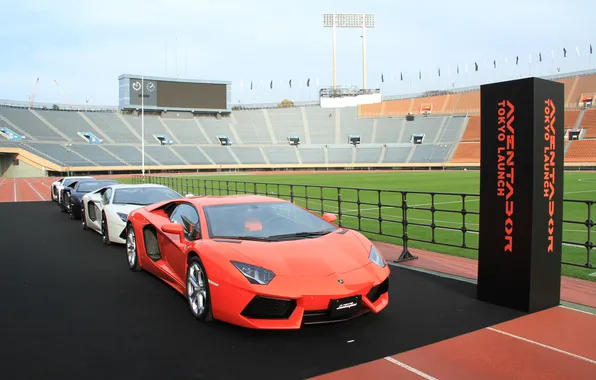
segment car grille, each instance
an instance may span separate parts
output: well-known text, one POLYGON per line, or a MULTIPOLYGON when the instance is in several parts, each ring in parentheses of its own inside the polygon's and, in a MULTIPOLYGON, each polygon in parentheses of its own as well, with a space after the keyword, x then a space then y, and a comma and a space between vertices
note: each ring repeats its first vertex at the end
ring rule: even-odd
POLYGON ((352 310, 349 314, 342 315, 341 317, 333 318, 330 315, 330 310, 313 310, 305 311, 303 317, 302 323, 306 325, 313 324, 339 322, 345 321, 359 316, 367 313, 370 311, 365 305, 360 305, 352 310))
POLYGON ((241 315, 247 318, 256 319, 288 319, 292 314, 296 307, 296 300, 287 300, 255 296, 249 303, 242 312, 241 315))

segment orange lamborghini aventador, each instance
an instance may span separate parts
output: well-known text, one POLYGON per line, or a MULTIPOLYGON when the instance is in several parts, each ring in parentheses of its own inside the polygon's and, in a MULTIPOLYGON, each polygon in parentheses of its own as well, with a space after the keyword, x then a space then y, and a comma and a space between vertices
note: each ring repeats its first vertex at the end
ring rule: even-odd
POLYGON ((389 268, 382 256, 368 239, 358 232, 338 227, 333 224, 337 217, 332 214, 317 215, 288 201, 264 196, 242 195, 221 197, 201 196, 166 201, 132 211, 128 217, 126 232, 126 247, 129 268, 134 271, 142 269, 155 275, 184 295, 193 316, 202 321, 218 320, 250 328, 263 329, 297 329, 306 324, 342 321, 370 312, 377 313, 387 307, 389 268))

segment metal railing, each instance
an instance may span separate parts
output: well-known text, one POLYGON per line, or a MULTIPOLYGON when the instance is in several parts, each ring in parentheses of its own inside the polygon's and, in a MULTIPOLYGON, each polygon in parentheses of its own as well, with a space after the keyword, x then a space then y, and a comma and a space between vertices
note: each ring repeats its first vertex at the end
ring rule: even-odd
MULTIPOLYGON (((356 230, 365 234, 377 236, 381 241, 387 238, 401 241, 402 251, 396 262, 417 258, 410 252, 410 247, 431 250, 438 245, 446 253, 461 253, 462 249, 469 251, 478 251, 479 201, 481 197, 477 194, 407 191, 296 184, 273 183, 199 178, 147 176, 133 175, 132 180, 134 184, 149 183, 165 185, 183 194, 223 196, 243 194, 266 195, 288 200, 309 210, 323 214, 327 212, 337 214, 338 226, 356 230)), ((591 262, 591 254, 596 246, 592 240, 594 230, 593 207, 596 201, 564 199, 563 264, 583 268, 594 268, 591 262), (565 213, 574 214, 575 218, 565 218, 565 213)))

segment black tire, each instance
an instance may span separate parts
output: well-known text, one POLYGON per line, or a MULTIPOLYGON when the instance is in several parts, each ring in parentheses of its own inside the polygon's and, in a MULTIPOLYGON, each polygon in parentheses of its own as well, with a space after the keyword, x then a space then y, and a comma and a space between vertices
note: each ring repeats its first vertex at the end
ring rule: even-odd
POLYGON ((136 237, 136 234, 133 229, 131 224, 129 223, 126 228, 126 235, 127 237, 126 244, 127 260, 130 271, 139 271, 141 270, 138 259, 138 249, 136 237), (134 243, 134 247, 129 246, 130 242, 134 243))
POLYGON ((190 259, 186 275, 186 289, 185 294, 190 312, 195 318, 203 322, 209 322, 213 321, 210 292, 207 272, 206 272, 201 260, 198 256, 195 256, 190 259), (189 279, 191 274, 191 270, 195 269, 199 268, 202 273, 203 277, 204 290, 206 297, 206 302, 202 311, 200 310, 196 311, 193 306, 193 300, 189 293, 190 283, 189 279))
POLYGON ((64 193, 63 191, 61 198, 60 199, 59 205, 61 213, 62 212, 66 212, 65 202, 64 193))
POLYGON ((68 209, 69 217, 71 220, 75 220, 76 219, 73 211, 73 206, 71 203, 70 206, 68 209))
POLYGON ((84 230, 88 230, 88 227, 86 221, 86 213, 83 201, 81 199, 81 217, 82 223, 81 221, 82 229, 84 230))
POLYGON ((111 243, 109 239, 109 232, 107 222, 105 216, 105 214, 102 214, 101 228, 102 242, 106 245, 110 245, 111 243))

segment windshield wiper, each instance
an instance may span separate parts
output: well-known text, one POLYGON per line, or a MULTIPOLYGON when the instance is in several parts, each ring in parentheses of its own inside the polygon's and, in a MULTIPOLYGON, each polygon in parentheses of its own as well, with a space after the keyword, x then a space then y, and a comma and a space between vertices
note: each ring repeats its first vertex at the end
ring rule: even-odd
POLYGON ((269 238, 271 237, 245 236, 220 236, 216 237, 212 237, 211 239, 216 240, 223 240, 227 239, 234 240, 241 240, 262 241, 271 241, 273 240, 269 238))
POLYGON ((305 238, 318 237, 326 235, 332 232, 333 231, 317 231, 313 232, 300 232, 284 234, 274 235, 269 236, 270 239, 275 240, 279 240, 287 238, 305 238))

